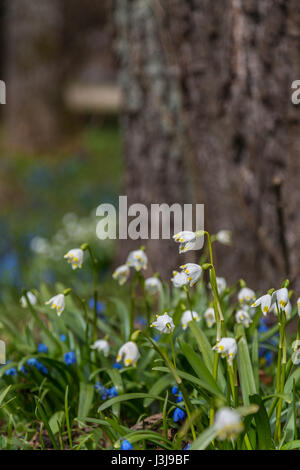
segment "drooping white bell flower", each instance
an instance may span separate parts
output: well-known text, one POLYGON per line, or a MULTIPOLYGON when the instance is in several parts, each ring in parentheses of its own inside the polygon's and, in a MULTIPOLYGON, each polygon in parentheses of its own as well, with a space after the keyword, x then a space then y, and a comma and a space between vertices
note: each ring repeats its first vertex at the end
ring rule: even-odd
POLYGON ((44 304, 48 305, 50 304, 50 305, 52 309, 56 309, 57 313, 58 317, 59 316, 63 313, 65 306, 65 297, 63 294, 59 294, 53 297, 44 304))
POLYGON ((134 268, 136 271, 140 271, 142 269, 147 269, 147 265, 148 261, 147 257, 144 251, 142 250, 136 250, 129 253, 126 264, 130 267, 134 268))
POLYGON ((98 351, 99 352, 103 352, 104 356, 107 357, 109 353, 110 348, 109 343, 105 340, 101 339, 96 341, 95 341, 93 345, 92 344, 91 349, 94 349, 98 351))
POLYGON ((247 328, 251 325, 249 324, 252 323, 252 320, 249 315, 247 311, 241 309, 237 311, 235 316, 236 322, 242 324, 247 328))
POLYGON ((271 295, 267 294, 265 294, 256 300, 251 306, 251 307, 255 308, 259 306, 261 306, 261 310, 264 316, 268 313, 271 307, 272 303, 272 299, 271 295))
POLYGON ((183 272, 173 271, 173 276, 171 279, 172 284, 173 282, 174 287, 179 288, 184 287, 182 286, 188 285, 189 281, 188 280, 188 276, 183 272))
POLYGON ((156 317, 156 321, 154 321, 151 325, 151 327, 155 327, 156 329, 162 333, 170 334, 174 330, 175 326, 172 318, 167 314, 162 314, 164 315, 157 315, 156 317))
POLYGON ((210 307, 204 312, 204 315, 208 328, 210 328, 216 323, 215 316, 214 308, 210 307))
POLYGON ((240 414, 232 409, 228 407, 223 407, 217 411, 214 422, 213 427, 218 433, 218 439, 220 440, 231 439, 235 439, 243 430, 243 425, 240 414))
POLYGON ((122 265, 115 269, 112 276, 117 282, 118 280, 119 285, 123 285, 128 279, 130 273, 130 269, 129 266, 125 265, 122 265))
POLYGON ((297 301, 298 314, 300 317, 300 296, 297 301))
POLYGON ((275 303, 277 303, 279 307, 280 307, 284 308, 288 303, 289 302, 289 298, 288 289, 284 287, 273 292, 272 297, 272 304, 275 303))
POLYGON ((197 283, 200 278, 202 273, 202 269, 200 265, 193 263, 188 263, 181 266, 180 267, 182 270, 187 276, 188 281, 190 286, 192 287, 193 286, 197 283))
POLYGON ((181 231, 174 235, 173 236, 174 241, 180 244, 179 247, 179 253, 183 253, 188 251, 194 249, 196 242, 196 236, 195 232, 189 231, 181 231))
POLYGON ((242 287, 244 288, 241 288, 238 294, 238 300, 240 304, 244 304, 249 305, 249 304, 254 302, 256 298, 255 292, 251 289, 247 287, 242 287))
POLYGON ((296 365, 300 364, 300 340, 295 340, 292 345, 293 352, 292 357, 292 361, 294 365, 296 365))
POLYGON ((188 310, 187 310, 182 314, 181 321, 182 327, 185 331, 187 328, 189 323, 193 321, 199 321, 200 319, 198 313, 194 311, 188 310))
POLYGON ((227 230, 220 230, 216 235, 216 240, 220 243, 224 244, 225 245, 231 245, 232 239, 232 235, 231 231, 227 230))
POLYGON ((73 270, 78 269, 76 268, 81 268, 82 266, 84 255, 84 253, 82 249, 70 249, 64 256, 64 257, 67 261, 70 265, 71 264, 73 270))
MULTIPOLYGON (((284 306, 286 307, 279 307, 279 310, 283 310, 285 313, 287 319, 289 319, 291 315, 292 307, 292 306, 289 300, 288 303, 284 306)), ((276 302, 272 307, 272 311, 277 315, 278 315, 278 311, 277 304, 276 302)))
POLYGON ((160 293, 162 289, 162 285, 160 280, 156 277, 150 277, 145 280, 145 288, 148 293, 153 295, 154 294, 160 293))
POLYGON ((140 354, 137 345, 132 341, 128 341, 130 342, 125 343, 119 350, 117 357, 117 362, 119 362, 123 360, 124 364, 126 367, 131 365, 136 366, 138 359, 140 358, 140 354))
POLYGON ((220 354, 222 358, 227 357, 230 364, 232 364, 232 362, 237 352, 237 344, 234 338, 224 337, 218 342, 217 343, 212 349, 216 351, 220 354))
MULTIPOLYGON (((28 291, 27 294, 28 299, 31 305, 36 305, 37 303, 37 298, 32 292, 28 291)), ((25 296, 23 295, 20 299, 20 301, 22 308, 26 308, 28 306, 27 301, 25 296)))

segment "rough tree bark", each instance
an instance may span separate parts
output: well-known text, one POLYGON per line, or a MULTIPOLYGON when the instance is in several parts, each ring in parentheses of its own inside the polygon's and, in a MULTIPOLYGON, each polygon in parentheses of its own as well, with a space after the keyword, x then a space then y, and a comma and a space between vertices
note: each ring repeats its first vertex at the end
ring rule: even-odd
POLYGON ((5 138, 8 148, 19 148, 23 150, 38 150, 53 147, 57 142, 60 136, 61 104, 61 95, 62 89, 60 60, 59 60, 63 22, 59 0, 41 0, 37 2, 33 0, 9 0, 6 4, 6 70, 5 76, 7 84, 7 104, 5 108, 5 138))
MULTIPOLYGON (((299 145, 299 110, 291 104, 291 82, 300 77, 299 51, 300 47, 300 4, 295 0, 225 0, 219 3, 208 0, 152 0, 147 2, 160 16, 160 34, 167 38, 168 58, 174 58, 182 101, 182 108, 178 121, 186 131, 186 138, 191 150, 185 156, 192 155, 193 182, 201 193, 195 192, 197 202, 205 203, 205 217, 211 231, 227 228, 233 230, 234 240, 233 248, 217 247, 218 273, 234 281, 243 276, 253 288, 277 287, 287 275, 295 282, 299 272, 300 224, 299 207, 300 197, 297 188, 300 162, 297 152, 299 145)), ((154 150, 146 124, 138 129, 128 126, 129 112, 125 116, 126 151, 129 170, 134 174, 136 161, 147 172, 149 168, 155 166, 156 154, 151 162, 145 157, 154 150), (136 151, 135 140, 151 142, 146 154, 136 151)), ((135 182, 136 195, 149 190, 148 200, 158 193, 157 186, 151 187, 138 178, 135 182)), ((144 28, 144 35, 138 36, 138 46, 144 60, 148 29, 144 28)), ((176 175, 176 186, 182 186, 182 176, 172 164, 173 172, 164 166, 170 180, 176 175)), ((147 119, 148 109, 141 106, 143 119, 147 119)), ((132 35, 133 21, 127 27, 128 35, 132 35)), ((135 81, 141 86, 141 76, 136 74, 135 81)), ((134 119, 139 120, 137 108, 134 119)))

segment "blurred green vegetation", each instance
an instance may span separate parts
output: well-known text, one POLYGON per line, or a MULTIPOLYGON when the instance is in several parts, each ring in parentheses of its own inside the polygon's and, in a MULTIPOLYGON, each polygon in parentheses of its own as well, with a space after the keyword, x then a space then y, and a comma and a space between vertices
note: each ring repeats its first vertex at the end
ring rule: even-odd
MULTIPOLYGON (((121 144, 118 122, 109 118, 96 126, 86 125, 73 142, 51 154, 47 153, 38 155, 22 154, 5 150, 0 136, 0 248, 0 287, 20 290, 21 286, 37 286, 43 281, 55 280, 58 273, 55 266, 63 264, 65 269, 65 263, 37 260, 40 256, 31 250, 32 242, 37 236, 50 240, 52 247, 62 235, 63 219, 66 214, 77 217, 78 223, 85 224, 92 222, 96 225, 95 208, 102 202, 116 202, 121 190, 122 171, 121 144)), ((112 245, 100 247, 93 227, 89 234, 99 250, 98 255, 104 266, 109 263, 113 254, 112 245)))

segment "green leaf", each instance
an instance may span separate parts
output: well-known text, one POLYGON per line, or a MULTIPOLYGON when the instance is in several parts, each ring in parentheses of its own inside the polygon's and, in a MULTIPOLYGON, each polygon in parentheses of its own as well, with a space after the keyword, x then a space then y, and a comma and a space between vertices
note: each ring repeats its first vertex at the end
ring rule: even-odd
POLYGON ((211 442, 215 439, 217 435, 217 431, 212 427, 211 427, 207 429, 192 443, 191 450, 205 450, 211 442))
POLYGON ((197 375, 205 384, 205 388, 209 391, 214 395, 218 396, 223 397, 223 395, 218 385, 214 379, 212 375, 198 355, 193 349, 192 347, 185 343, 181 341, 181 348, 187 360, 197 375))
MULTIPOLYGON (((170 385, 170 377, 167 375, 163 375, 165 376, 160 377, 152 386, 149 390, 149 394, 152 395, 156 395, 154 396, 160 395, 163 390, 168 386, 170 385)), ((152 398, 146 398, 144 401, 144 407, 148 407, 155 400, 152 398)))
POLYGON ((51 428, 42 404, 41 403, 38 397, 35 396, 36 409, 36 413, 38 417, 38 418, 42 420, 47 431, 50 439, 55 449, 57 450, 59 449, 54 435, 51 428))
POLYGON ((79 402, 77 416, 78 419, 81 420, 88 416, 88 414, 92 405, 94 393, 94 389, 93 385, 82 382, 80 383, 79 402))
POLYGON ((143 398, 151 398, 155 400, 165 401, 162 397, 158 396, 154 396, 147 393, 128 393, 113 398, 108 400, 101 405, 98 409, 98 413, 112 406, 117 403, 120 403, 125 401, 138 399, 143 398))
POLYGON ((281 446, 281 450, 288 450, 299 449, 300 447, 300 440, 295 440, 290 442, 289 442, 282 447, 281 446))
POLYGON ((272 450, 273 446, 270 423, 268 416, 262 400, 259 395, 255 394, 250 396, 249 399, 251 404, 255 404, 259 406, 258 411, 254 415, 254 419, 256 424, 256 428, 258 439, 258 450, 272 450))
POLYGON ((2 405, 2 403, 3 403, 6 396, 9 392, 12 387, 12 385, 10 385, 7 387, 1 392, 0 397, 0 409, 2 405))
POLYGON ((249 352, 248 345, 246 339, 243 334, 238 341, 238 353, 237 357, 238 369, 241 387, 244 404, 247 405, 249 404, 249 396, 257 393, 255 381, 251 362, 249 352))
POLYGON ((54 435, 58 433, 60 431, 65 415, 64 411, 56 411, 51 417, 49 421, 49 425, 54 435))

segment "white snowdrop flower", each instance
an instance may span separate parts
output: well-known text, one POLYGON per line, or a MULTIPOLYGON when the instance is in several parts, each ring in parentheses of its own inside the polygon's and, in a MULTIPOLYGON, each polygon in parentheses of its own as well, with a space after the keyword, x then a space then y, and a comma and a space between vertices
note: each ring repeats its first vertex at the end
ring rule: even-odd
POLYGON ((150 294, 155 294, 161 292, 162 288, 162 285, 160 280, 156 277, 150 277, 145 280, 145 287, 146 291, 150 294))
POLYGON ((216 240, 220 243, 224 244, 225 245, 231 245, 232 239, 232 235, 231 231, 227 230, 220 230, 216 235, 216 240))
POLYGON ((117 357, 117 362, 119 362, 123 360, 125 366, 129 366, 131 365, 136 366, 137 362, 140 357, 140 354, 137 346, 135 342, 130 341, 126 343, 119 349, 119 351, 117 357))
POLYGON ((297 301, 298 314, 300 317, 300 296, 297 301))
MULTIPOLYGON (((36 305, 37 303, 37 298, 32 292, 28 291, 27 294, 28 299, 31 305, 36 305)), ((28 306, 27 301, 25 296, 23 295, 20 299, 20 301, 22 308, 26 308, 28 306)))
POLYGON ((65 306, 65 297, 63 294, 59 294, 53 297, 45 303, 46 305, 50 304, 52 309, 56 309, 57 311, 57 315, 59 316, 63 313, 65 306))
POLYGON ((162 314, 164 315, 157 315, 156 317, 156 321, 154 321, 151 325, 151 327, 155 327, 156 329, 162 333, 170 334, 174 330, 175 326, 172 318, 167 314, 162 314))
POLYGON ((249 305, 249 304, 254 302, 256 298, 255 292, 251 289, 247 287, 242 287, 244 288, 241 288, 238 294, 238 300, 240 304, 244 304, 249 305))
POLYGON ((260 306, 261 306, 261 310, 264 316, 265 315, 269 312, 272 304, 272 299, 271 295, 267 294, 265 294, 256 300, 256 301, 250 306, 254 308, 260 306))
POLYGON ((288 303, 289 302, 289 298, 288 289, 284 287, 285 288, 282 288, 273 292, 272 297, 272 304, 275 303, 277 303, 279 307, 280 307, 284 308, 288 303))
POLYGON ((293 352, 292 356, 292 360, 293 364, 297 365, 300 364, 300 340, 295 340, 292 345, 293 352))
POLYGON ((179 253, 183 253, 193 249, 195 247, 196 241, 196 236, 195 232, 189 231, 182 231, 172 236, 174 240, 174 241, 180 244, 179 247, 179 253))
POLYGON ((188 310, 186 310, 182 315, 181 319, 181 323, 184 330, 186 330, 188 326, 189 323, 193 321, 199 321, 200 319, 198 313, 194 311, 188 310))
POLYGON ((136 271, 140 271, 142 269, 147 269, 147 265, 148 261, 147 257, 144 251, 142 250, 136 250, 129 253, 126 264, 130 267, 133 267, 136 271))
POLYGON ((130 268, 126 265, 121 265, 114 271, 112 276, 113 278, 114 279, 118 281, 119 285, 123 285, 128 279, 130 272, 130 268))
POLYGON ((210 328, 214 325, 216 321, 215 319, 215 315, 214 308, 210 307, 204 312, 204 315, 208 328, 210 328))
POLYGON ((241 309, 237 311, 235 316, 236 322, 242 324, 247 328, 251 325, 249 324, 252 323, 252 320, 249 315, 247 311, 241 309))
POLYGON ((200 265, 193 263, 188 263, 181 266, 180 267, 182 270, 187 276, 188 281, 190 286, 192 287, 193 286, 197 283, 200 278, 202 273, 202 269, 200 265))
MULTIPOLYGON (((289 319, 291 315, 292 307, 292 306, 289 300, 288 303, 284 306, 286 307, 279 307, 279 309, 284 311, 287 319, 289 319)), ((278 311, 277 304, 276 302, 274 305, 273 303, 272 311, 277 315, 278 315, 278 311)))
POLYGON ((99 352, 103 352, 104 356, 108 356, 110 348, 109 343, 105 340, 100 339, 100 340, 95 341, 93 345, 92 344, 91 349, 94 349, 98 351, 99 352))
POLYGON ((84 255, 84 253, 82 249, 70 249, 64 256, 64 257, 67 261, 70 265, 71 264, 73 270, 78 269, 76 268, 81 268, 82 266, 84 255))
POLYGON ((214 422, 213 427, 218 433, 218 439, 222 440, 229 439, 235 439, 243 430, 243 425, 240 414, 234 410, 228 407, 223 407, 217 411, 214 422))
POLYGON ((179 288, 184 287, 182 286, 188 285, 189 281, 188 280, 188 276, 183 272, 173 271, 173 278, 171 278, 171 282, 173 283, 174 287, 179 288))
POLYGON ((234 338, 225 337, 220 340, 212 349, 216 351, 220 354, 222 358, 227 357, 230 364, 232 364, 232 362, 236 354, 237 350, 237 344, 234 338))

